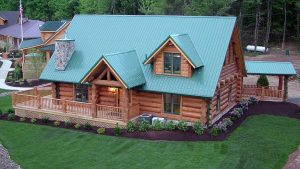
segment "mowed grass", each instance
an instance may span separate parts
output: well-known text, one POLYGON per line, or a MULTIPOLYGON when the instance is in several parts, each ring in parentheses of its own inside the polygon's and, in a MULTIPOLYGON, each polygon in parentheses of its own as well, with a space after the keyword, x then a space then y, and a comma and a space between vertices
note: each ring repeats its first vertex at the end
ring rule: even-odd
POLYGON ((300 142, 300 121, 296 119, 266 115, 251 116, 235 131, 232 133, 226 141, 173 142, 161 141, 147 141, 105 136, 101 136, 64 129, 60 129, 44 126, 38 126, 29 124, 0 121, 0 141, 9 151, 12 158, 25 169, 52 169, 56 168, 73 169, 97 169, 101 168, 116 169, 126 168, 135 169, 148 169, 159 168, 176 169, 181 168, 188 169, 192 168, 233 169, 269 169, 281 169, 288 158, 289 154, 296 150, 300 142))
POLYGON ((0 110, 5 111, 7 111, 7 109, 12 108, 11 100, 11 96, 3 96, 5 97, 0 97, 0 110))

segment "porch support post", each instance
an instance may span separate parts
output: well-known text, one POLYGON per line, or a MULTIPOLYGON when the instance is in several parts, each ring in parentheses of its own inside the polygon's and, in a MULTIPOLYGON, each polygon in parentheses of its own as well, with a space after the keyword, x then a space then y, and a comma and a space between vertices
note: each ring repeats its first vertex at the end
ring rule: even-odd
POLYGON ((278 90, 282 90, 283 84, 283 76, 280 75, 278 76, 279 78, 278 90))
POLYGON ((283 99, 286 103, 288 96, 288 76, 284 76, 284 92, 283 99))
POLYGON ((123 116, 123 121, 127 122, 129 119, 129 100, 128 93, 128 89, 127 89, 123 87, 122 90, 122 97, 120 101, 121 102, 120 104, 123 116))
POLYGON ((97 104, 96 91, 97 89, 95 84, 93 84, 92 87, 92 101, 91 114, 93 118, 96 118, 97 116, 97 109, 96 102, 97 104))

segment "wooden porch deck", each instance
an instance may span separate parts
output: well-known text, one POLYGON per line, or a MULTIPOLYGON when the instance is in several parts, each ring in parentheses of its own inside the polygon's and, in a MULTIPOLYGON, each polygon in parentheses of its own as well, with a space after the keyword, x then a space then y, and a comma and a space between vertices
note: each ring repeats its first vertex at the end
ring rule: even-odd
POLYGON ((257 97, 261 100, 276 101, 283 101, 284 92, 283 90, 279 90, 278 87, 274 86, 269 86, 268 88, 264 87, 258 87, 255 85, 243 85, 242 94, 243 98, 256 97, 257 97))

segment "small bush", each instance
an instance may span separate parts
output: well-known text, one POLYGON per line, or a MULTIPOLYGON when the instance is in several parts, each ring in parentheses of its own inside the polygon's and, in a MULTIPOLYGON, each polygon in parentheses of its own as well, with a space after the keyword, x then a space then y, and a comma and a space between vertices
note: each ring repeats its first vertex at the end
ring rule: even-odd
POLYGON ((87 121, 84 125, 84 129, 89 130, 93 129, 92 128, 91 123, 90 125, 87 121))
POLYGON ((179 121, 178 125, 177 123, 177 128, 182 131, 186 132, 188 129, 187 122, 185 121, 179 121))
POLYGON ((97 131, 97 133, 101 135, 105 134, 106 129, 104 128, 98 128, 97 131))
POLYGON ((31 123, 35 124, 37 120, 36 118, 32 118, 31 121, 31 123))
POLYGON ((195 122, 193 126, 194 133, 196 133, 198 135, 202 135, 204 131, 204 129, 200 122, 195 122))
POLYGON ((165 129, 170 131, 175 130, 176 127, 173 121, 167 121, 165 125, 165 129))
POLYGON ((13 120, 15 119, 15 114, 11 113, 12 114, 8 114, 7 119, 8 120, 12 121, 13 120))
POLYGON ((231 116, 230 118, 233 123, 237 120, 237 117, 235 116, 231 116))
POLYGON ((225 118, 224 117, 223 122, 226 126, 232 126, 233 124, 232 120, 229 118, 225 118))
POLYGON ((10 108, 8 110, 7 108, 7 113, 10 114, 14 113, 14 109, 10 108))
MULTIPOLYGON (((242 100, 239 104, 240 108, 243 110, 247 110, 249 105, 249 101, 247 100, 242 100)), ((241 113, 243 113, 242 111, 241 113)))
POLYGON ((79 124, 75 124, 74 127, 76 129, 78 129, 82 126, 79 124))
POLYGON ((61 122, 57 121, 56 120, 53 124, 55 125, 53 126, 57 126, 55 127, 60 126, 61 122))
POLYGON ((128 121, 125 128, 126 130, 126 132, 131 133, 135 131, 135 126, 134 122, 130 121, 128 121))
POLYGON ((218 122, 215 126, 217 128, 218 128, 219 132, 220 131, 226 132, 227 130, 227 126, 224 122, 223 124, 223 121, 218 122))
POLYGON ((144 120, 140 122, 139 127, 139 131, 144 132, 148 131, 149 127, 149 122, 144 120))
POLYGON ((49 117, 42 117, 41 121, 44 123, 48 123, 49 121, 49 117))
POLYGON ((3 113, 1 109, 0 110, 0 116, 4 114, 3 113))
POLYGON ((257 81, 257 86, 262 87, 268 87, 269 86, 269 82, 267 76, 265 75, 260 75, 259 79, 257 81))
POLYGON ((249 102, 252 104, 256 104, 260 101, 258 99, 254 97, 250 97, 249 102))
POLYGON ((210 131, 210 135, 214 137, 218 135, 219 133, 219 129, 215 126, 213 126, 210 131))
POLYGON ((26 118, 22 117, 18 120, 21 122, 27 121, 26 120, 26 118))
POLYGON ((120 128, 118 123, 116 123, 116 125, 114 129, 114 133, 117 137, 118 136, 121 134, 121 128, 120 128))
POLYGON ((68 128, 71 127, 72 123, 69 121, 65 121, 64 124, 64 126, 68 128))
POLYGON ((164 129, 164 123, 158 120, 154 120, 152 125, 152 129, 156 131, 160 131, 164 129))

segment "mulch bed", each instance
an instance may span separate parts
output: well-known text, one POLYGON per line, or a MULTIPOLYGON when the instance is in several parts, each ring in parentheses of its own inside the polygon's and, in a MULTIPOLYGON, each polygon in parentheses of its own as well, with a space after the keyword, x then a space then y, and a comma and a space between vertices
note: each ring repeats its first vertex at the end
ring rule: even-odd
MULTIPOLYGON (((291 103, 283 102, 270 102, 262 101, 257 104, 250 105, 248 110, 245 111, 242 117, 235 121, 233 125, 229 127, 227 131, 222 133, 215 137, 213 137, 209 134, 209 130, 205 130, 203 135, 200 136, 196 135, 190 128, 186 133, 178 130, 170 131, 157 131, 139 132, 127 133, 123 128, 121 135, 117 137, 136 138, 136 139, 155 140, 180 141, 220 141, 225 139, 238 127, 239 127, 248 116, 264 114, 282 116, 293 118, 300 119, 300 107, 295 104, 291 103)), ((89 130, 84 129, 83 126, 79 129, 75 129, 73 124, 69 129, 88 132, 93 133, 97 133, 97 127, 93 127, 89 130)), ((47 122, 49 123, 44 123, 40 120, 38 118, 35 124, 40 125, 54 126, 52 121, 47 122)), ((114 128, 107 128, 104 135, 114 136, 114 128)), ((7 120, 7 115, 1 115, 0 119, 7 120)), ((66 128, 62 121, 59 128, 66 128)), ((30 123, 30 119, 26 117, 26 123, 30 123)), ((16 116, 15 122, 18 122, 20 118, 16 116)), ((223 117, 229 117, 228 114, 223 117)))
POLYGON ((27 81, 23 82, 23 84, 21 84, 18 82, 4 82, 8 85, 14 87, 32 87, 41 85, 49 83, 49 81, 39 80, 34 80, 29 82, 27 81))

